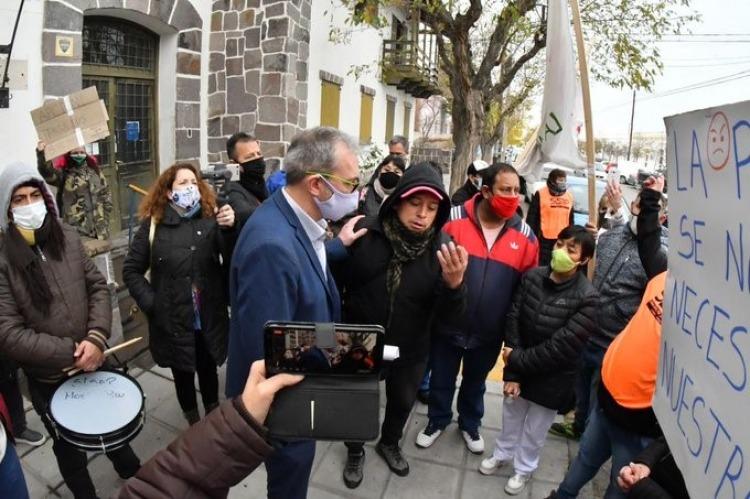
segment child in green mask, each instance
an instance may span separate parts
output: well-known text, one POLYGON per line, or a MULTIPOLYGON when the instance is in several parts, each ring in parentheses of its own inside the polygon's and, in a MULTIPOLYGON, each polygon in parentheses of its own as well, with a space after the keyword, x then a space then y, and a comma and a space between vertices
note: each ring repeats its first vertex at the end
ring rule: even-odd
POLYGON ((492 455, 481 463, 480 473, 491 474, 506 462, 513 462, 515 474, 508 480, 504 491, 514 496, 522 491, 538 465, 540 453, 548 431, 557 413, 569 410, 574 405, 574 387, 579 355, 595 326, 596 291, 581 270, 593 256, 595 245, 593 237, 583 226, 569 226, 561 231, 554 246, 550 266, 538 267, 527 272, 514 296, 513 305, 507 319, 504 351, 504 393, 502 430, 492 455))

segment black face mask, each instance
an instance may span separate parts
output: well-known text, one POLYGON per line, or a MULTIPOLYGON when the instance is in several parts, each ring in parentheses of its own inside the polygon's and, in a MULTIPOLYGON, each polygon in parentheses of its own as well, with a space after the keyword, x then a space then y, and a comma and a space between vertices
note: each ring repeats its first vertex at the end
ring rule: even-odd
POLYGON ((558 184, 556 183, 558 182, 552 182, 549 178, 547 181, 547 185, 550 191, 553 195, 560 195, 564 194, 567 190, 567 185, 566 183, 562 185, 558 184))
POLYGON ((401 177, 398 173, 389 171, 380 173, 379 178, 380 183, 383 189, 390 190, 396 187, 401 177))
POLYGON ((240 164, 241 168, 240 175, 240 184, 248 191, 261 201, 265 200, 268 196, 268 192, 265 183, 264 175, 266 166, 264 158, 260 157, 240 164))

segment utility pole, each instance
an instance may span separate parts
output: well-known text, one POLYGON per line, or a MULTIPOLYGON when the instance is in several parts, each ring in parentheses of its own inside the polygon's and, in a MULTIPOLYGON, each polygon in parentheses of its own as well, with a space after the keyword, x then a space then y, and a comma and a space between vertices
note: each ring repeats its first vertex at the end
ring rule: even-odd
POLYGON ((633 94, 630 125, 629 136, 629 141, 627 153, 627 160, 630 161, 631 157, 632 141, 633 137, 634 115, 635 106, 636 98, 636 92, 637 91, 633 90, 633 94))

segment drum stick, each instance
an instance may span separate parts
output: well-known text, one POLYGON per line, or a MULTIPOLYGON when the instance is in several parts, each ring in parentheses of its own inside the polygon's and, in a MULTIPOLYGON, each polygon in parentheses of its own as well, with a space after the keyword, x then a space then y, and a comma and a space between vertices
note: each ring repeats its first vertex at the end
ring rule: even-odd
MULTIPOLYGON (((106 349, 103 353, 105 358, 111 354, 115 353, 142 340, 142 337, 137 337, 122 343, 116 346, 106 349)), ((82 370, 82 368, 73 368, 73 366, 64 369, 64 371, 67 371, 67 375, 70 376, 76 374, 82 370)))

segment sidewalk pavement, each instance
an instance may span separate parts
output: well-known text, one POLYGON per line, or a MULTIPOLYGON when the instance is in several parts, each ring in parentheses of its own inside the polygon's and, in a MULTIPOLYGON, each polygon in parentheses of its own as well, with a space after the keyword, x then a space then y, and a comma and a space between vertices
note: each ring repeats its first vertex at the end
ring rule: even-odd
MULTIPOLYGON (((391 473, 381 458, 374 452, 373 443, 366 445, 365 477, 359 488, 352 490, 346 488, 341 477, 346 454, 343 443, 318 442, 308 499, 359 498, 385 499, 458 498, 470 499, 507 497, 503 489, 513 467, 502 468, 493 476, 482 476, 477 470, 482 458, 467 451, 456 425, 452 424, 430 449, 418 449, 414 444, 417 434, 427 423, 427 407, 418 402, 406 426, 403 448, 411 467, 410 475, 402 478, 391 473)), ((131 444, 143 462, 163 448, 187 427, 176 399, 170 371, 157 367, 146 369, 135 367, 128 372, 137 379, 146 394, 146 422, 141 433, 131 444)), ((42 447, 34 448, 21 444, 18 448, 31 498, 73 498, 63 483, 48 439, 42 447)), ((540 499, 546 497, 562 479, 577 451, 578 443, 550 435, 543 451, 539 468, 525 490, 517 497, 523 499, 540 499)), ((501 383, 488 381, 483 426, 480 432, 485 440, 487 457, 500 428, 502 396, 501 383)), ((101 498, 109 497, 124 483, 117 476, 108 459, 100 454, 90 454, 89 469, 101 498)), ((262 466, 230 491, 229 498, 265 498, 266 470, 262 466)), ((578 497, 590 499, 603 497, 608 481, 608 464, 578 497)), ((33 409, 27 403, 27 417, 32 428, 43 432, 43 426, 33 409)), ((220 393, 223 393, 224 370, 220 369, 220 393)))

